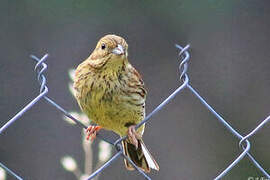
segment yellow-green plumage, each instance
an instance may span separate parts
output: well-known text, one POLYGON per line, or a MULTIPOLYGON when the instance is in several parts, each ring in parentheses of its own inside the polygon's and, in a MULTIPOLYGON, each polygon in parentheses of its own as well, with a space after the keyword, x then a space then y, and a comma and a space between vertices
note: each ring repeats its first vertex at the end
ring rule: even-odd
MULTIPOLYGON (((122 65, 120 63, 113 67, 109 67, 105 70, 93 69, 87 62, 83 62, 77 69, 81 69, 77 74, 78 79, 75 79, 75 86, 77 90, 76 96, 78 101, 81 108, 87 115, 92 121, 106 129, 111 130, 122 136, 126 135, 127 133, 128 124, 136 124, 140 122, 144 117, 145 112, 144 108, 144 104, 145 98, 135 92, 138 91, 134 89, 134 94, 128 96, 127 94, 131 92, 133 88, 128 88, 124 81, 129 80, 125 78, 133 79, 131 71, 136 70, 128 63, 127 59, 122 59, 118 61, 123 61, 122 65), (123 77, 123 73, 128 77, 123 77)), ((141 92, 139 93, 144 93, 143 84, 136 84, 136 80, 132 79, 134 80, 133 86, 142 86, 141 92)), ((138 131, 142 133, 143 127, 138 131)))
MULTIPOLYGON (((139 74, 128 61, 127 56, 127 52, 128 46, 124 39, 118 36, 112 35, 107 35, 100 40, 92 54, 83 62, 76 69, 74 85, 75 93, 78 103, 84 113, 94 122, 103 128, 113 131, 121 136, 127 135, 128 127, 137 124, 143 120, 145 116, 145 103, 146 93, 143 82, 139 74), (120 45, 123 50, 122 54, 111 53, 120 45)), ((133 160, 138 162, 142 169, 149 172, 149 166, 144 163, 140 164, 143 160, 138 159, 134 160, 137 156, 135 154, 133 160)), ((136 131, 142 136, 144 129, 144 124, 136 131)), ((129 169, 132 169, 129 163, 129 169)), ((132 153, 137 152, 132 150, 132 153)))

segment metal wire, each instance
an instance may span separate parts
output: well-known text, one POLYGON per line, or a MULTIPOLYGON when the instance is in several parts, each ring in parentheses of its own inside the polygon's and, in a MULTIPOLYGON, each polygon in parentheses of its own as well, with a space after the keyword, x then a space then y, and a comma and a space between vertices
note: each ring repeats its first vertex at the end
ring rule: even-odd
POLYGON ((2 167, 4 169, 11 175, 19 180, 23 180, 21 177, 16 174, 11 170, 4 165, 5 164, 0 163, 0 167, 2 167))
MULTIPOLYGON (((251 145, 248 139, 251 137, 267 123, 270 121, 270 115, 264 120, 255 128, 251 132, 244 136, 242 135, 235 129, 219 114, 209 105, 206 101, 189 83, 189 78, 187 74, 188 67, 188 63, 190 59, 190 55, 188 51, 190 45, 183 47, 176 44, 176 48, 180 49, 179 56, 181 62, 179 66, 181 85, 168 97, 150 113, 147 115, 143 121, 136 125, 136 128, 138 128, 142 125, 149 122, 150 118, 160 110, 174 98, 178 94, 185 88, 189 89, 214 116, 234 135, 239 139, 239 147, 243 150, 241 154, 219 174, 213 179, 218 180, 225 176, 228 172, 246 156, 250 159, 257 168, 268 178, 270 178, 270 176, 264 169, 255 159, 249 152, 251 145)), ((74 121, 78 126, 78 127, 86 129, 88 127, 82 123, 78 120, 72 116, 64 109, 54 101, 47 96, 49 90, 46 84, 46 78, 44 74, 47 69, 45 62, 48 57, 48 54, 45 54, 42 58, 38 58, 32 55, 30 57, 37 62, 35 66, 35 71, 37 71, 37 79, 40 85, 39 95, 35 98, 20 111, 3 126, 0 129, 0 135, 11 125, 23 115, 27 111, 42 99, 45 99, 49 104, 53 106, 66 116, 74 121)), ((117 151, 115 155, 88 177, 88 180, 93 179, 97 175, 102 172, 105 168, 111 165, 113 161, 117 159, 121 156, 129 161, 140 174, 146 179, 151 180, 151 178, 147 175, 139 168, 134 164, 131 159, 123 154, 123 149, 120 142, 128 137, 121 137, 114 142, 108 140, 100 134, 97 134, 97 137, 109 143, 114 146, 117 151)), ((0 162, 0 166, 5 169, 8 173, 17 179, 22 180, 22 178, 17 175, 12 171, 1 163, 0 162)))

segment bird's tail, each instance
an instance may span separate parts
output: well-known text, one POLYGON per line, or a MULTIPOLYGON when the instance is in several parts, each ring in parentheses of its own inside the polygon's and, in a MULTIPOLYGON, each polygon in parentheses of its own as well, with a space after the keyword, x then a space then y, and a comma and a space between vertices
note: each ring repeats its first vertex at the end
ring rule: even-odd
MULTIPOLYGON (((144 143, 141 138, 138 141, 138 146, 137 150, 136 148, 133 144, 129 143, 127 139, 123 141, 122 141, 124 152, 124 154, 130 158, 136 165, 137 166, 145 172, 150 172, 150 169, 154 169, 158 171, 159 170, 159 166, 146 147, 144 143)), ((128 170, 134 170, 134 167, 125 159, 124 158, 125 165, 128 170)))

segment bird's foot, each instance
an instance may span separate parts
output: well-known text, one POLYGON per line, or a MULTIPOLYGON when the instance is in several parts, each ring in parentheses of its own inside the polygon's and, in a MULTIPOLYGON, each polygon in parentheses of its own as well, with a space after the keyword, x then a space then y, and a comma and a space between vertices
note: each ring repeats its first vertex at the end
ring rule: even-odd
POLYGON ((138 146, 138 139, 141 139, 141 135, 137 133, 135 127, 136 127, 135 125, 131 125, 130 127, 129 125, 127 136, 128 134, 128 138, 131 144, 133 144, 136 148, 137 150, 138 146))
POLYGON ((89 140, 90 138, 91 142, 93 142, 93 141, 96 137, 97 132, 101 129, 101 126, 96 126, 90 125, 86 130, 86 135, 87 133, 86 139, 89 140))

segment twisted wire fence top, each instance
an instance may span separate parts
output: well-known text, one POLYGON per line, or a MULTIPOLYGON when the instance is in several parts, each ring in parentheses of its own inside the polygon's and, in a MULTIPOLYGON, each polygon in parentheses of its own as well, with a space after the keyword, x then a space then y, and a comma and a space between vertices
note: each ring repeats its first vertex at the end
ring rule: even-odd
MULTIPOLYGON (((168 97, 151 112, 147 115, 143 121, 136 125, 136 128, 138 128, 145 123, 147 123, 154 114, 155 114, 167 104, 179 93, 185 88, 189 89, 195 97, 197 97, 201 102, 222 124, 234 135, 239 139, 239 147, 243 150, 241 154, 230 164, 220 173, 213 179, 220 179, 226 175, 234 166, 240 162, 243 157, 247 156, 260 171, 268 178, 270 178, 270 176, 255 159, 249 152, 251 146, 249 140, 249 138, 255 135, 264 125, 270 121, 270 116, 266 117, 258 126, 254 128, 251 132, 244 136, 242 135, 225 120, 221 115, 217 113, 195 89, 191 86, 189 82, 189 78, 187 74, 188 68, 188 63, 190 59, 190 55, 188 51, 190 45, 183 47, 176 44, 176 48, 180 49, 179 54, 180 64, 179 66, 181 85, 168 97)), ((47 96, 49 90, 46 84, 47 83, 45 74, 44 74, 47 69, 47 66, 45 62, 48 57, 48 54, 45 54, 42 58, 38 58, 32 54, 30 57, 37 62, 34 69, 37 71, 37 79, 40 85, 39 95, 35 98, 20 111, 3 126, 0 129, 0 135, 11 125, 23 115, 27 111, 36 104, 39 100, 44 99, 53 106, 66 116, 71 119, 81 128, 86 128, 88 127, 72 116, 64 109, 54 101, 47 96)), ((121 156, 129 161, 140 174, 146 179, 152 179, 147 175, 131 161, 129 157, 125 156, 120 142, 127 138, 126 136, 118 139, 113 142, 108 140, 100 134, 96 135, 116 148, 117 153, 113 156, 103 165, 87 178, 91 179, 104 170, 104 169, 112 164, 114 160, 115 160, 121 156)), ((5 169, 8 173, 17 179, 21 180, 23 179, 14 172, 4 165, 5 164, 0 163, 0 166, 5 169)))

